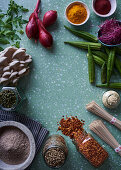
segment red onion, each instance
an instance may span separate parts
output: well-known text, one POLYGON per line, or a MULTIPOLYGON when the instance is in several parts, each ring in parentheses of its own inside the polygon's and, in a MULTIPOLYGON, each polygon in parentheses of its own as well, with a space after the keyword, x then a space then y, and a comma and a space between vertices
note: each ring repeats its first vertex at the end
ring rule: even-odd
MULTIPOLYGON (((47 48, 51 47, 53 43, 53 39, 51 34, 45 29, 45 27, 42 22, 39 18, 38 16, 39 10, 39 6, 40 0, 38 0, 37 3, 36 7, 33 13, 30 15, 28 24, 27 24, 26 28, 26 32, 27 36, 29 39, 34 38, 35 40, 35 41, 39 38, 40 43, 45 47, 47 48)), ((47 24, 46 22, 49 22, 49 25, 55 22, 55 21, 57 17, 57 13, 56 11, 52 11, 52 10, 48 12, 45 15, 45 19, 43 20, 47 21, 45 22, 46 24, 44 25, 48 25, 47 24)))
POLYGON ((39 40, 42 45, 47 48, 51 47, 53 43, 53 39, 51 34, 44 28, 42 21, 38 18, 37 20, 38 24, 39 32, 39 40))
POLYGON ((51 11, 46 12, 43 18, 43 24, 46 28, 47 27, 51 25, 56 21, 57 17, 57 11, 49 10, 51 11))
POLYGON ((40 5, 40 0, 38 0, 37 3, 36 7, 33 13, 30 15, 28 24, 26 26, 26 34, 29 39, 30 39, 34 38, 36 43, 37 40, 38 38, 38 28, 36 20, 35 13, 38 13, 39 3, 40 5))
POLYGON ((30 39, 34 38, 35 40, 35 42, 38 38, 38 28, 35 15, 34 16, 34 12, 33 15, 30 20, 26 26, 26 34, 29 39, 30 39))

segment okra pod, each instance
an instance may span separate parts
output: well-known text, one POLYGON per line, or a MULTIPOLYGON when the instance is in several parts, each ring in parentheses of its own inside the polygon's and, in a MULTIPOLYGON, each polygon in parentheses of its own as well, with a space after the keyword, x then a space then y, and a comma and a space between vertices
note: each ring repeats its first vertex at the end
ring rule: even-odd
POLYGON ((108 55, 101 51, 94 51, 93 49, 92 54, 97 56, 101 58, 105 61, 107 62, 108 58, 108 55))
POLYGON ((68 42, 63 42, 65 43, 76 47, 84 49, 88 49, 88 44, 90 47, 90 49, 96 50, 100 50, 101 48, 101 44, 99 43, 88 42, 74 41, 66 41, 68 42))
POLYGON ((106 83, 106 70, 107 72, 106 67, 106 63, 104 63, 101 68, 101 80, 102 84, 106 83))
MULTIPOLYGON (((95 55, 93 55, 94 62, 100 66, 102 67, 102 66, 105 62, 103 59, 95 55)), ((89 56, 88 52, 87 54, 87 58, 89 56)))
POLYGON ((117 57, 115 60, 115 66, 118 71, 120 74, 121 77, 121 62, 117 57))
POLYGON ((104 46, 103 46, 107 55, 109 56, 110 52, 110 49, 108 47, 104 46))
POLYGON ((64 27, 75 35, 80 37, 86 40, 93 42, 98 42, 97 36, 96 38, 94 35, 93 35, 89 33, 84 31, 80 31, 73 29, 70 28, 66 26, 64 26, 64 27))
POLYGON ((88 55, 89 53, 88 58, 88 67, 89 81, 90 83, 94 83, 95 79, 95 65, 92 53, 90 49, 90 47, 88 44, 88 55))
POLYGON ((113 71, 115 60, 115 48, 111 48, 110 53, 108 58, 107 69, 107 83, 108 85, 113 71))
POLYGON ((109 84, 104 84, 96 85, 96 87, 100 87, 109 88, 121 89, 121 83, 111 83, 108 85, 109 84))
POLYGON ((116 48, 116 53, 121 56, 121 48, 117 47, 116 48))

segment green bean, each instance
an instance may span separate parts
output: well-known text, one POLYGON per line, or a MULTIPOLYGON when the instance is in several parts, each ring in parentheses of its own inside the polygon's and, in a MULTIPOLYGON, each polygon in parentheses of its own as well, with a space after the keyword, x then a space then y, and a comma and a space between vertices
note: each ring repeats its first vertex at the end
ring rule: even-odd
POLYGON ((110 53, 108 58, 107 69, 107 83, 108 85, 113 71, 115 60, 115 48, 111 48, 110 53))
MULTIPOLYGON (((103 59, 95 55, 93 55, 94 62, 100 66, 102 67, 102 66, 105 62, 103 59)), ((87 54, 87 58, 89 56, 88 52, 87 54)))
POLYGON ((92 51, 92 54, 97 56, 101 58, 105 61, 107 62, 108 60, 108 55, 101 51, 92 51))
POLYGON ((102 84, 106 83, 106 63, 104 63, 101 68, 101 80, 102 84))
POLYGON ((63 43, 67 44, 80 48, 84 49, 88 49, 88 44, 90 47, 90 49, 96 50, 100 50, 101 48, 101 44, 99 43, 88 42, 74 41, 68 41, 63 43))
POLYGON ((92 53, 90 49, 90 47, 88 44, 88 55, 89 53, 88 60, 88 69, 89 77, 89 81, 90 83, 94 83, 95 79, 95 65, 92 53))
POLYGON ((93 42, 98 42, 97 36, 96 38, 94 35, 93 35, 89 33, 84 31, 80 31, 73 29, 70 28, 66 26, 64 26, 64 27, 75 35, 80 37, 86 40, 93 42))
POLYGON ((100 87, 109 88, 121 89, 121 83, 111 83, 108 85, 109 84, 104 84, 96 85, 96 87, 100 87))

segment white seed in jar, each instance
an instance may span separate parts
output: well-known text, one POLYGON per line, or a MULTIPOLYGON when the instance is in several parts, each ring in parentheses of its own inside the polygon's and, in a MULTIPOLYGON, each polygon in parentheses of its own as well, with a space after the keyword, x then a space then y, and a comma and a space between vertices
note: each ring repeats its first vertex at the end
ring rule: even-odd
POLYGON ((110 108, 110 109, 115 108, 119 105, 120 101, 120 97, 118 93, 114 91, 108 91, 103 94, 102 101, 105 107, 110 108))

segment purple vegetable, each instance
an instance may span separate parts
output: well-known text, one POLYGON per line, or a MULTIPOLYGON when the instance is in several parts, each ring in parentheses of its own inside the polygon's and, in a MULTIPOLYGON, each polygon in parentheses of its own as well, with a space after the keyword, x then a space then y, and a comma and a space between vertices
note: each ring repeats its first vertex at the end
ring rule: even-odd
POLYGON ((106 20, 104 23, 99 26, 100 27, 99 40, 106 44, 110 45, 114 45, 119 44, 121 43, 121 26, 119 22, 120 21, 118 21, 114 19, 109 19, 111 20, 106 20))

